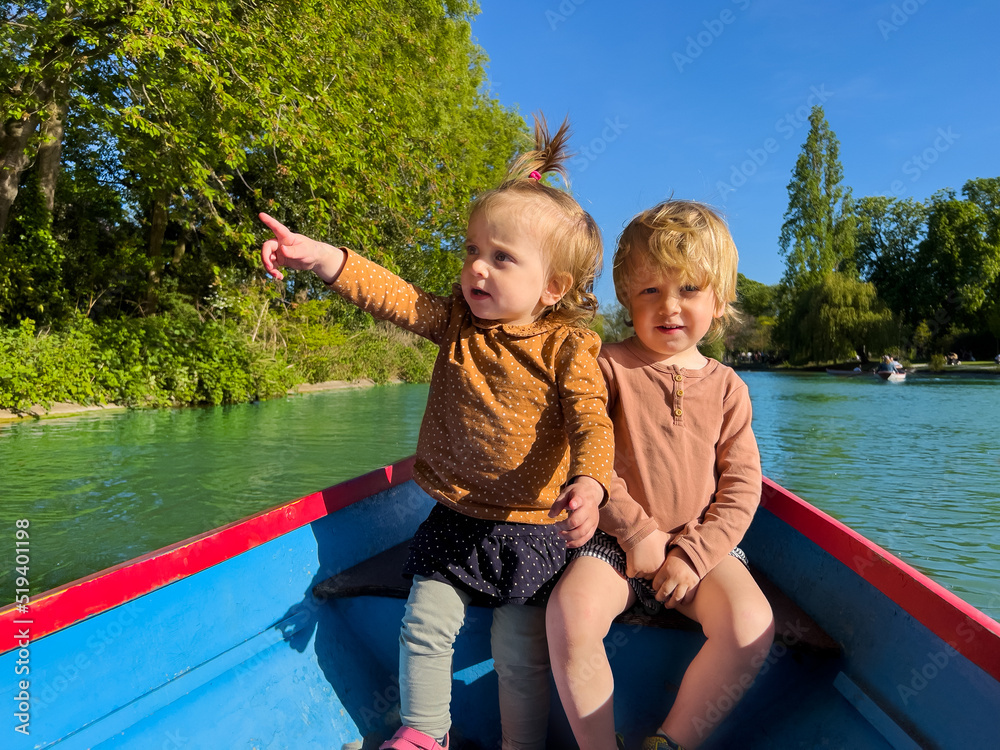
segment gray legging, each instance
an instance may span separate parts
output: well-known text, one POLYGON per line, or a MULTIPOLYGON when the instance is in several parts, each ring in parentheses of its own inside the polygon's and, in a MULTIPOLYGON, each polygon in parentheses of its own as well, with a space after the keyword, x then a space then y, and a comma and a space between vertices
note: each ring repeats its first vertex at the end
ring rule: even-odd
MULTIPOLYGON (((436 738, 442 738, 451 726, 450 709, 453 643, 465 619, 470 596, 452 585, 417 575, 413 579, 400 633, 400 687, 402 724, 436 738)), ((498 675, 500 706, 504 750, 540 750, 545 747, 549 707, 549 662, 545 630, 545 608, 522 605, 508 605, 494 609, 491 639, 494 667, 498 675)))

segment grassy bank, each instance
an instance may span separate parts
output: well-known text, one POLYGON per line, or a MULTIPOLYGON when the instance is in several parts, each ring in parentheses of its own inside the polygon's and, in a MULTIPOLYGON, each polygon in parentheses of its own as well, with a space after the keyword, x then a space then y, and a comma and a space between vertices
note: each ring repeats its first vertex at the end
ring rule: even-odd
POLYGON ((429 380, 436 349, 432 344, 396 328, 363 322, 350 327, 335 321, 330 299, 274 308, 256 299, 241 310, 230 310, 223 314, 178 303, 150 317, 94 322, 81 316, 59 330, 38 330, 32 321, 25 321, 17 328, 0 330, 0 409, 23 415, 36 404, 45 407, 57 402, 91 405, 113 404, 136 407, 239 403, 282 396, 300 384, 368 379, 380 384, 394 380, 422 382, 429 380))

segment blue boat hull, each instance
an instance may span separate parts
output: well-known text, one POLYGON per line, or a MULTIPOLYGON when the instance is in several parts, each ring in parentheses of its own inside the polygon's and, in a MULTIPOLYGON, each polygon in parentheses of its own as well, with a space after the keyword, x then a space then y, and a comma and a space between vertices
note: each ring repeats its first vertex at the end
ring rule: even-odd
MULTIPOLYGON (((379 472, 163 550, 35 598, 27 612, 4 608, 0 687, 28 719, 15 718, 3 747, 116 748, 332 748, 361 739, 371 748, 398 726, 397 645, 403 600, 375 595, 320 601, 312 593, 315 584, 409 538, 429 510, 430 501, 407 480, 410 462, 379 472)), ((742 545, 758 568, 839 644, 840 650, 816 650, 777 640, 754 685, 730 685, 729 698, 740 705, 703 747, 792 748, 990 747, 995 742, 1000 706, 1000 626, 817 511, 768 482, 763 505, 742 545)), ((606 642, 616 678, 616 713, 630 745, 660 723, 685 668, 703 641, 698 631, 615 624, 606 642)), ((486 748, 499 747, 496 678, 489 655, 490 611, 473 608, 455 650, 453 703, 456 749, 465 741, 486 748)), ((574 746, 554 696, 550 736, 552 747, 574 746)))

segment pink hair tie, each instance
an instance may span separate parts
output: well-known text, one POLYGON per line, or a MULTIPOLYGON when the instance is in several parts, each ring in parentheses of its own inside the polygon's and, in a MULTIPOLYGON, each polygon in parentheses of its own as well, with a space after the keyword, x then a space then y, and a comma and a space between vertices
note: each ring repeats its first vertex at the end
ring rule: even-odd
POLYGON ((540 180, 542 175, 537 171, 531 171, 529 175, 529 178, 538 181, 540 180))

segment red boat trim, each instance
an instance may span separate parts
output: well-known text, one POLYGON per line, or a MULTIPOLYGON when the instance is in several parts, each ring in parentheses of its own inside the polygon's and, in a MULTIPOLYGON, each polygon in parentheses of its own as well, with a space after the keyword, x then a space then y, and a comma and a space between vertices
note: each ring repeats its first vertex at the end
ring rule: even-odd
POLYGON ((46 592, 31 599, 28 612, 21 614, 13 604, 0 609, 0 653, 25 647, 26 636, 32 642, 86 618, 106 611, 231 558, 390 487, 404 483, 411 478, 414 457, 396 463, 280 506, 149 553, 46 592))
POLYGON ((1000 681, 1000 624, 926 576, 826 513, 816 508, 769 479, 764 478, 761 505, 850 568, 960 653, 995 678, 1000 681))

